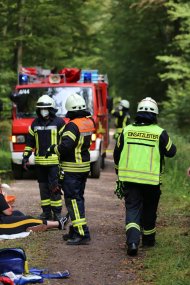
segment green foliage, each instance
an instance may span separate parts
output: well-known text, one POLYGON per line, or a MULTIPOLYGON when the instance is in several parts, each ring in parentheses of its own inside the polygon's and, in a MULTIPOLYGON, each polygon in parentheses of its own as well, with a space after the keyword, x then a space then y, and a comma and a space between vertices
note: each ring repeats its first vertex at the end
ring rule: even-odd
POLYGON ((53 1, 45 0, 25 1, 27 0, 5 0, 0 2, 0 11, 1 15, 0 24, 0 37, 1 41, 0 48, 0 74, 1 78, 0 95, 1 98, 7 98, 12 88, 16 84, 17 78, 17 70, 20 65, 27 66, 41 66, 45 68, 51 68, 56 67, 59 69, 66 67, 95 68, 103 69, 103 64, 101 46, 99 35, 102 29, 102 23, 106 18, 106 12, 109 1, 107 0, 104 4, 99 0, 95 2, 91 0, 86 1, 80 0, 65 1, 57 0, 53 1))
POLYGON ((168 10, 168 15, 170 22, 174 28, 174 34, 172 42, 168 51, 163 55, 157 57, 158 60, 162 62, 165 66, 165 72, 159 75, 162 80, 167 82, 168 86, 167 99, 163 104, 165 111, 165 115, 171 118, 172 112, 177 125, 182 128, 189 125, 189 107, 190 99, 189 101, 190 86, 189 82, 190 76, 190 37, 189 33, 190 25, 190 6, 189 2, 185 1, 180 1, 180 3, 176 3, 173 1, 167 1, 169 2, 165 5, 168 10))
POLYGON ((186 171, 190 164, 188 154, 190 150, 189 144, 186 138, 181 137, 174 131, 170 135, 177 148, 177 155, 173 158, 166 158, 165 173, 163 177, 162 193, 159 206, 157 226, 157 236, 156 234, 157 245, 149 250, 146 249, 146 258, 144 261, 144 269, 140 274, 146 284, 165 285, 189 285, 189 270, 190 266, 189 251, 190 234, 188 225, 189 221, 190 193, 190 177, 187 177, 186 171))
POLYGON ((9 121, 1 121, 0 124, 0 170, 10 170, 11 168, 11 156, 9 142, 10 133, 11 125, 9 121))
POLYGON ((108 34, 111 39, 109 43, 109 48, 107 53, 108 65, 110 72, 109 76, 114 86, 111 90, 114 96, 120 96, 127 99, 131 102, 132 111, 136 110, 136 106, 138 101, 147 96, 153 97, 156 100, 161 101, 164 97, 166 85, 164 82, 161 82, 157 75, 162 71, 161 65, 156 61, 156 57, 160 51, 164 51, 166 42, 165 27, 167 19, 166 16, 166 10, 161 1, 137 1, 124 0, 120 1, 114 1, 111 11, 111 20, 112 24, 107 26, 108 34))

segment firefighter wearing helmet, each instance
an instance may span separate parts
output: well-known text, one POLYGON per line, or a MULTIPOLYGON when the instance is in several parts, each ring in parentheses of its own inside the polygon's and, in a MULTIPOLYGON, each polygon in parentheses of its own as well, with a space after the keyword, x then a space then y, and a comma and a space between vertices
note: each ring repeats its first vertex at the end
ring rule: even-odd
POLYGON ((176 152, 176 147, 172 142, 167 132, 157 124, 158 107, 156 101, 149 97, 147 97, 138 104, 135 122, 125 127, 115 146, 114 153, 114 160, 116 167, 116 172, 118 176, 117 186, 115 192, 119 198, 125 198, 126 216, 126 232, 127 254, 132 256, 137 254, 140 241, 140 236, 142 232, 142 245, 148 247, 155 246, 156 224, 156 214, 161 192, 160 188, 161 182, 161 173, 163 170, 163 164, 164 156, 169 157, 173 157, 176 152))
POLYGON ((111 113, 115 119, 115 129, 114 138, 117 139, 121 133, 123 129, 126 125, 130 124, 130 117, 129 112, 130 104, 128 100, 121 100, 119 104, 118 108, 112 110, 111 113))
POLYGON ((85 215, 84 193, 86 181, 90 170, 90 154, 89 150, 91 142, 91 136, 94 130, 94 122, 90 114, 87 110, 85 100, 79 94, 71 94, 66 101, 65 106, 68 111, 66 115, 70 120, 64 128, 61 139, 60 144, 53 144, 47 152, 47 158, 51 154, 57 154, 60 158, 60 165, 64 170, 63 188, 64 194, 65 202, 72 224, 70 227, 69 233, 63 236, 68 245, 81 245, 88 244, 90 240, 90 234, 85 215))
POLYGON ((35 163, 38 183, 39 183, 41 202, 42 213, 40 214, 39 218, 50 220, 53 218, 55 220, 59 220, 61 217, 62 205, 62 201, 60 191, 58 185, 58 158, 55 154, 46 159, 45 156, 47 148, 53 144, 56 144, 59 140, 61 132, 65 125, 64 120, 56 116, 57 109, 55 107, 55 102, 52 98, 47 95, 42 95, 38 100, 36 104, 36 109, 37 117, 31 124, 27 138, 26 144, 23 155, 23 166, 26 171, 29 164, 29 158, 31 155, 34 148, 35 163))

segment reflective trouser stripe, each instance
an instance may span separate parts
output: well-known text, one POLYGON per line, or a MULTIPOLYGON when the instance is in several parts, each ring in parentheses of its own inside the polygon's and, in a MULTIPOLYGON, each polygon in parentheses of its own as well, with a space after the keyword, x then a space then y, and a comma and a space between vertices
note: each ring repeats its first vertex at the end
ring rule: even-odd
POLYGON ((81 220, 79 211, 78 206, 76 200, 77 199, 73 199, 72 201, 71 199, 73 209, 74 211, 75 219, 73 224, 73 220, 72 223, 74 227, 78 227, 79 234, 83 236, 84 236, 84 231, 82 225, 84 219, 82 219, 81 220))
POLYGON ((51 200, 51 202, 50 202, 52 207, 62 207, 62 200, 59 200, 55 201, 51 200))
POLYGON ((155 233, 156 232, 156 228, 155 228, 151 230, 144 230, 143 228, 143 234, 146 235, 150 235, 155 233))
POLYGON ((50 206, 51 204, 51 200, 49 199, 45 199, 47 200, 41 200, 41 206, 50 206))
POLYGON ((84 225, 88 224, 87 223, 85 218, 82 219, 77 220, 73 220, 72 223, 75 228, 76 227, 84 225))
POLYGON ((140 226, 138 224, 134 223, 130 223, 126 225, 126 231, 127 231, 132 228, 135 228, 140 231, 140 226))

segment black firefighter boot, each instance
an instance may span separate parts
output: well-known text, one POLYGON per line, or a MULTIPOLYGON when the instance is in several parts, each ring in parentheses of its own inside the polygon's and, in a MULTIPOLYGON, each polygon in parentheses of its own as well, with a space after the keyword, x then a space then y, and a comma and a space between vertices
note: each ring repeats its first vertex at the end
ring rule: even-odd
POLYGON ((70 225, 69 228, 69 232, 68 233, 63 235, 63 240, 66 241, 73 238, 75 231, 74 233, 74 229, 73 225, 70 225))
POLYGON ((71 237, 73 238, 68 239, 66 244, 69 245, 88 245, 91 239, 89 235, 89 237, 85 236, 82 236, 78 234, 75 232, 73 236, 71 237))
POLYGON ((43 206, 42 208, 43 212, 38 216, 39 219, 46 220, 52 220, 53 217, 52 216, 51 207, 49 206, 43 206))

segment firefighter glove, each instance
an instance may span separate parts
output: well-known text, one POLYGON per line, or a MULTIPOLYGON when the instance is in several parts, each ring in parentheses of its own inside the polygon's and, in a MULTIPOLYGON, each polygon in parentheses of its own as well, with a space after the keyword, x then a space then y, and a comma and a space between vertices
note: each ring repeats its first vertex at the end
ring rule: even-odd
POLYGON ((116 194, 119 199, 122 199, 124 196, 124 192, 123 183, 121 181, 117 180, 116 183, 116 188, 114 192, 114 194, 116 194))
POLYGON ((54 151, 56 144, 54 144, 50 146, 47 150, 45 156, 45 158, 47 158, 53 154, 55 154, 55 149, 54 151))
POLYGON ((23 157, 22 162, 22 166, 26 171, 30 170, 28 169, 29 165, 29 158, 27 157, 23 157))

